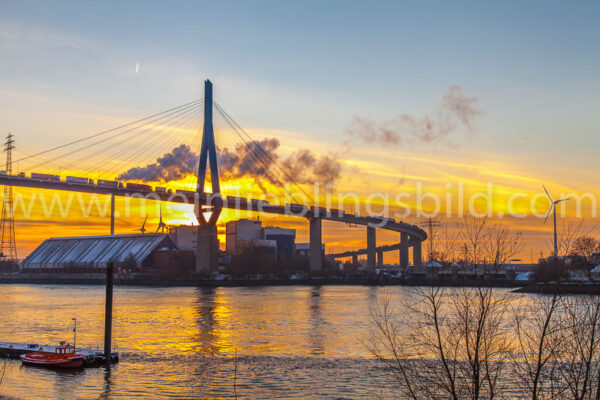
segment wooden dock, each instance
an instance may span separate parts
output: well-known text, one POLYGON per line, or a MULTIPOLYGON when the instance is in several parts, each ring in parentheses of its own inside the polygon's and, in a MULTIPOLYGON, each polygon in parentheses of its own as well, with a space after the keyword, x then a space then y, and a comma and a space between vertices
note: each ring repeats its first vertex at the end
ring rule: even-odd
MULTIPOLYGON (((43 352, 54 353, 56 346, 42 345, 35 343, 24 343, 0 342, 0 357, 5 358, 13 358, 18 359, 20 355, 32 352, 43 352)), ((84 366, 91 367, 105 365, 105 360, 103 350, 94 350, 82 348, 77 348, 76 352, 83 355, 85 358, 84 366)), ((117 363, 119 360, 119 356, 117 352, 111 352, 111 363, 117 363)))

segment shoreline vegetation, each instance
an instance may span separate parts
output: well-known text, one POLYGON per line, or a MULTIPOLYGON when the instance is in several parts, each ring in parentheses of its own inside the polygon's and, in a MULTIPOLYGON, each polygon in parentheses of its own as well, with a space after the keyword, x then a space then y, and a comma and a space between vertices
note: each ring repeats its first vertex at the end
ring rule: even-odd
POLYGON ((502 398, 510 391, 509 398, 528 398, 533 400, 558 399, 594 400, 600 397, 600 296, 566 296, 560 293, 561 284, 554 284, 553 292, 543 296, 523 296, 515 292, 497 291, 490 287, 445 289, 438 287, 420 287, 410 289, 400 301, 402 308, 387 295, 371 309, 373 332, 368 344, 370 353, 390 367, 391 376, 398 384, 401 397, 414 400, 437 398, 476 400, 502 398))
MULTIPOLYGON (((512 235, 504 226, 487 226, 484 219, 465 219, 462 229, 463 261, 474 270, 483 270, 483 279, 453 279, 452 286, 460 283, 462 287, 448 290, 440 279, 429 281, 429 285, 407 288, 401 309, 387 297, 371 310, 373 336, 370 345, 371 354, 387 364, 403 398, 415 400, 437 398, 478 400, 500 398, 509 390, 517 398, 529 398, 533 400, 557 399, 600 400, 600 293, 596 267, 599 255, 600 241, 576 228, 573 235, 563 235, 555 245, 554 256, 543 259, 529 269, 526 281, 507 280, 505 260, 510 260, 524 247, 520 233, 512 235), (507 284, 521 286, 513 290, 493 290, 507 284), (523 292, 538 294, 524 297, 523 292)), ((431 239, 430 260, 443 259, 434 249, 431 239)))

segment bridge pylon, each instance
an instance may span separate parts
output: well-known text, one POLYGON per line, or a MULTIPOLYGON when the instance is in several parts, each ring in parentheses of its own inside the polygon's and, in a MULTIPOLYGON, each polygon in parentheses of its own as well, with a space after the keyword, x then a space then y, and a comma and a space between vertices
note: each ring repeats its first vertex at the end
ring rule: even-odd
POLYGON ((204 113, 204 121, 200 160, 197 178, 197 191, 195 213, 199 224, 196 247, 196 273, 208 275, 216 271, 218 266, 218 248, 217 229, 216 224, 222 210, 223 205, 220 190, 218 167, 213 125, 213 95, 212 84, 210 80, 205 80, 204 113), (212 191, 210 198, 211 214, 207 220, 203 213, 200 199, 204 198, 204 190, 207 167, 207 161, 210 168, 212 191))

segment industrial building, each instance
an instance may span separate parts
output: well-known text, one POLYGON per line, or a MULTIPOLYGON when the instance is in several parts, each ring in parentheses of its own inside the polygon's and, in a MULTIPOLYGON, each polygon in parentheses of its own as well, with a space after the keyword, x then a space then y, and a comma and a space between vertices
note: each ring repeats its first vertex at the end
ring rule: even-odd
POLYGON ((285 257, 291 259, 294 255, 295 245, 296 231, 293 229, 287 229, 276 227, 264 227, 263 230, 263 235, 265 240, 272 240, 276 242, 277 252, 278 257, 285 257))
POLYGON ((133 268, 144 270, 163 270, 173 267, 176 259, 177 247, 167 234, 159 233, 151 234, 137 234, 98 236, 54 238, 46 240, 31 253, 20 265, 21 272, 28 273, 101 273, 105 271, 107 263, 111 261, 115 263, 116 267, 133 268))
MULTIPOLYGON (((297 243, 295 247, 296 251, 295 253, 298 255, 301 255, 306 257, 310 257, 310 243, 297 243)), ((325 245, 323 242, 321 245, 321 253, 323 257, 325 254, 325 245)))
POLYGON ((195 251, 197 246, 198 230, 198 226, 188 225, 181 225, 170 228, 169 236, 179 250, 186 251, 195 251))
POLYGON ((226 250, 229 255, 239 255, 243 249, 251 246, 256 248, 260 248, 269 254, 273 254, 277 257, 286 257, 290 259, 295 255, 295 245, 296 231, 293 229, 287 229, 276 227, 262 227, 262 222, 259 220, 253 220, 241 219, 236 221, 231 221, 226 224, 226 250))
POLYGON ((268 256, 271 260, 276 261, 278 253, 277 248, 277 243, 273 240, 258 239, 252 242, 251 245, 255 250, 259 250, 260 254, 268 256))
POLYGON ((226 227, 226 252, 231 255, 239 255, 244 248, 245 247, 250 245, 255 241, 262 240, 262 224, 260 220, 255 220, 240 219, 240 220, 227 222, 226 227))

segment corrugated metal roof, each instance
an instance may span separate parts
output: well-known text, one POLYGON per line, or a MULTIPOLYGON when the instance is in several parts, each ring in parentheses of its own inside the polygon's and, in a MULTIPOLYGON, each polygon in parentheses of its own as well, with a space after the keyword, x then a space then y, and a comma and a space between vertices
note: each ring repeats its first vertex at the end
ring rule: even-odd
POLYGON ((50 268, 59 267, 70 263, 94 266, 104 266, 108 261, 121 262, 133 255, 139 265, 156 249, 166 240, 169 247, 175 248, 167 234, 158 233, 150 234, 136 234, 104 236, 70 237, 47 239, 26 258, 21 264, 21 268, 50 268))

